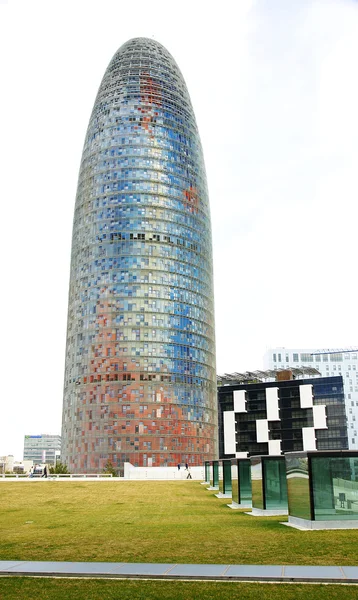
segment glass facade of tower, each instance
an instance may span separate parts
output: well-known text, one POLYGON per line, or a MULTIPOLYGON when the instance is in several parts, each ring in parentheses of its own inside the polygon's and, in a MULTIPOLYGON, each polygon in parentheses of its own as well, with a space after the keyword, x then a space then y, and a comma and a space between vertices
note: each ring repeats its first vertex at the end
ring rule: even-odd
POLYGON ((109 459, 121 471, 126 460, 136 466, 169 466, 184 462, 200 464, 217 456, 217 416, 211 231, 205 169, 196 122, 184 80, 174 60, 164 47, 151 39, 139 38, 125 43, 112 59, 102 81, 91 116, 84 146, 78 184, 73 230, 62 431, 62 459, 73 472, 99 472, 109 459))

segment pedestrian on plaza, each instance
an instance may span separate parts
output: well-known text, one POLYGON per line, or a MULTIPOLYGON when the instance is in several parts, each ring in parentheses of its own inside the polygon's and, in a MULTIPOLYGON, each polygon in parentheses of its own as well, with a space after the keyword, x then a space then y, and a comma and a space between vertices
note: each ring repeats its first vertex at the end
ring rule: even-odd
POLYGON ((180 462, 178 465, 178 471, 180 471, 180 462))
POLYGON ((186 480, 187 479, 192 479, 192 477, 189 466, 188 467, 187 469, 188 473, 186 480))
POLYGON ((42 478, 47 478, 47 467, 45 464, 44 468, 42 478))

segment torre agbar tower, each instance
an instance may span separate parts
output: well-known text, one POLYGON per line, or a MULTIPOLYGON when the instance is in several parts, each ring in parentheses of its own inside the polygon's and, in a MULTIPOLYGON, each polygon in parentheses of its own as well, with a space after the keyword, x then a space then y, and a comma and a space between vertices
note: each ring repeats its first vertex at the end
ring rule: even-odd
POLYGON ((217 410, 211 230, 206 178, 200 139, 188 91, 178 66, 165 48, 154 40, 138 37, 124 44, 110 62, 99 89, 90 120, 84 146, 78 182, 73 229, 62 430, 62 459, 72 472, 101 472, 109 460, 121 473, 125 461, 137 466, 174 466, 179 463, 200 464, 217 456, 217 410))

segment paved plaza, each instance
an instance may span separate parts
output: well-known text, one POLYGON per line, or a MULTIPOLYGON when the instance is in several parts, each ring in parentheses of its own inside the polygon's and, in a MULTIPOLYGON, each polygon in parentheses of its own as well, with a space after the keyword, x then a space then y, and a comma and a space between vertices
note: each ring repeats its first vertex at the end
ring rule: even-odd
POLYGON ((87 562, 17 561, 0 561, 0 576, 74 577, 109 578, 126 578, 161 579, 172 580, 176 579, 193 580, 284 582, 294 582, 298 583, 307 582, 354 584, 358 584, 358 566, 295 566, 259 565, 178 564, 87 562))

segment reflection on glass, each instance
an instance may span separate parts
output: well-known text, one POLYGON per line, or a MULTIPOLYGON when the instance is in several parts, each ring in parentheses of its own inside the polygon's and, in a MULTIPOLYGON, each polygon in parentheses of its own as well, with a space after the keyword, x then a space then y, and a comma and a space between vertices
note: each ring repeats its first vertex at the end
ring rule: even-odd
POLYGON ((263 493, 262 482, 262 470, 261 457, 251 457, 251 472, 252 494, 252 507, 259 509, 264 509, 263 493))
POLYGON ((287 495, 287 488, 286 475, 285 460, 283 456, 272 459, 263 458, 265 495, 265 509, 272 510, 283 509, 287 510, 288 506, 287 495))
POLYGON ((354 458, 338 457, 311 457, 312 482, 314 506, 314 516, 315 520, 347 520, 358 519, 358 459, 354 458))
POLYGON ((238 462, 236 459, 232 462, 231 469, 232 491, 232 501, 236 503, 237 504, 239 504, 239 498, 238 477, 238 462))
POLYGON ((308 468, 308 457, 291 457, 286 454, 286 472, 288 495, 289 516, 310 520, 311 518, 309 481, 308 468))
POLYGON ((212 466, 213 464, 213 472, 212 487, 218 487, 219 485, 219 462, 217 461, 213 461, 212 466))
POLYGON ((238 461, 239 481, 239 492, 240 504, 246 504, 251 505, 252 499, 251 475, 250 460, 243 459, 238 461))

